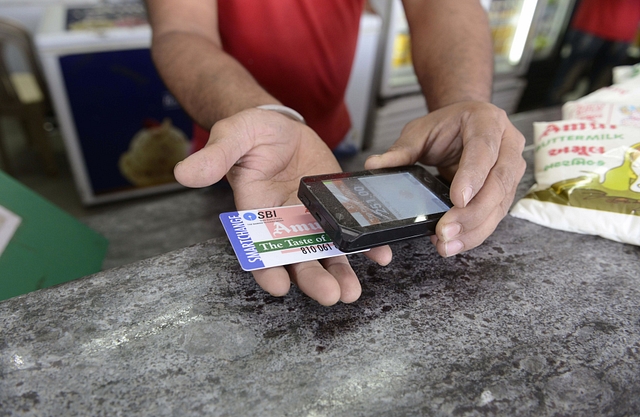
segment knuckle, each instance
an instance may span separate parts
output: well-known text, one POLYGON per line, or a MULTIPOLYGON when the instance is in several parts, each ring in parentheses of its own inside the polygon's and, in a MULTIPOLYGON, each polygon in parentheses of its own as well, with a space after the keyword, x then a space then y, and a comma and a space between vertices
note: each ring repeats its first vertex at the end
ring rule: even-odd
POLYGON ((492 171, 492 175, 494 176, 502 194, 502 197, 505 197, 511 193, 511 191, 515 189, 515 185, 516 181, 512 170, 504 166, 496 166, 492 171))
POLYGON ((509 120, 507 112, 503 109, 499 107, 495 106, 493 106, 496 116, 500 121, 502 123, 510 123, 509 120))
POLYGON ((517 172, 518 172, 518 180, 521 179, 526 171, 527 165, 526 161, 521 157, 519 161, 519 168, 517 172))
POLYGON ((504 199, 503 200, 499 206, 500 210, 500 218, 503 218, 507 216, 511 207, 514 197, 512 194, 504 199))
POLYGON ((514 133, 513 137, 518 148, 519 152, 522 152, 526 144, 526 140, 523 134, 514 127, 514 133))

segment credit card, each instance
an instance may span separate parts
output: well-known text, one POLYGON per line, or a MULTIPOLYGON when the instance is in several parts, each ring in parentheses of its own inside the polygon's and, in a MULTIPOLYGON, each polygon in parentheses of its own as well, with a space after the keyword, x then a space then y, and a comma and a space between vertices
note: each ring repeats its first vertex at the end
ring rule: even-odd
POLYGON ((236 255, 243 270, 248 271, 343 255, 345 254, 334 246, 331 240, 319 224, 304 205, 281 207, 221 213, 219 217, 236 255))

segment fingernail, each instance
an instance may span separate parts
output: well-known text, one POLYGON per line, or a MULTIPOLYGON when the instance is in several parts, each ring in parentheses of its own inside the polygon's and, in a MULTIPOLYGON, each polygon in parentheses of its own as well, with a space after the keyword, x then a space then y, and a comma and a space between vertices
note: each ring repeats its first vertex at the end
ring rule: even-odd
POLYGON ((462 228, 460 224, 453 222, 455 223, 450 223, 444 226, 442 230, 443 238, 444 241, 448 241, 452 239, 458 235, 461 231, 462 228))
POLYGON ((463 203, 463 207, 466 207, 472 196, 473 192, 472 188, 469 186, 467 187, 465 187, 462 191, 463 203))
POLYGON ((377 154, 375 155, 368 156, 365 162, 365 169, 375 169, 379 167, 379 163, 375 161, 381 157, 382 156, 377 154))
POLYGON ((451 241, 444 244, 445 252, 445 256, 448 257, 455 255, 461 252, 463 248, 463 244, 462 242, 458 240, 453 240, 455 241, 451 241))

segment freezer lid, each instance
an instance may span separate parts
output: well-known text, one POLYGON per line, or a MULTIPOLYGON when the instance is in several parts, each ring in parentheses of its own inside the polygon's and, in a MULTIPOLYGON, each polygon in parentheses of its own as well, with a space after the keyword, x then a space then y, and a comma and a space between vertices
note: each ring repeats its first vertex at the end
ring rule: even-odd
POLYGON ((147 48, 151 45, 151 29, 146 20, 144 9, 140 9, 129 4, 125 5, 109 5, 84 7, 67 5, 57 5, 47 8, 35 37, 35 42, 40 52, 46 52, 60 54, 79 53, 89 51, 147 48))

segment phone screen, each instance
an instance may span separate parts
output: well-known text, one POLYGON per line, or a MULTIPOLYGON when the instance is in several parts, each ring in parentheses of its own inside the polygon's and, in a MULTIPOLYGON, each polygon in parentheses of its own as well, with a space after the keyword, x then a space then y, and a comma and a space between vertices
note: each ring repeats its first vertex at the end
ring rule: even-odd
POLYGON ((371 176, 342 178, 323 181, 324 185, 362 227, 398 220, 420 217, 449 210, 449 206, 442 201, 411 174, 406 172, 371 176))

